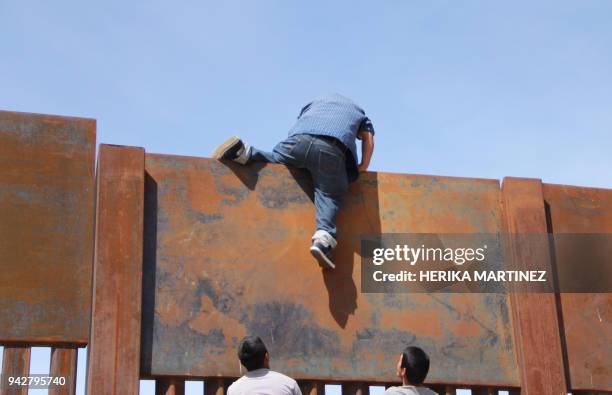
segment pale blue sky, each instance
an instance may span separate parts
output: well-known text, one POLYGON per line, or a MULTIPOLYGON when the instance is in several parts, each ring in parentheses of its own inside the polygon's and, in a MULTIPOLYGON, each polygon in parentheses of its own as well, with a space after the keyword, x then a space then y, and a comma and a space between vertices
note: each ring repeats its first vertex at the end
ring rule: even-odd
POLYGON ((92 117, 98 119, 98 142, 141 146, 150 152, 205 156, 229 134, 239 134, 261 148, 270 148, 285 134, 303 104, 319 94, 336 91, 351 97, 365 109, 377 129, 376 149, 371 170, 491 178, 510 176, 538 177, 548 182, 612 188, 612 1, 417 1, 399 0, 367 1, 352 0, 299 2, 286 0, 141 2, 107 1, 0 1, 0 109, 92 117))
POLYGON ((371 117, 378 133, 372 170, 493 178, 505 175, 539 177, 547 182, 612 187, 612 23, 612 1, 416 1, 400 0, 370 1, 218 1, 143 2, 0 1, 0 109, 85 116, 98 119, 98 142, 143 146, 147 151, 204 156, 229 134, 239 134, 262 148, 271 148, 287 131, 302 104, 321 93, 337 91, 355 99, 371 117))

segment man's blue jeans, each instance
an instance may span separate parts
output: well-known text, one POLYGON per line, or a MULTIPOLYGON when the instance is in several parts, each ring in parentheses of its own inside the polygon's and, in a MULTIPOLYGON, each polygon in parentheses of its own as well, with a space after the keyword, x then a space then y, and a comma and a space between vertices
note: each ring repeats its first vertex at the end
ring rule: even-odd
POLYGON ((331 138, 305 134, 297 134, 289 137, 275 146, 272 152, 267 152, 252 148, 250 160, 274 163, 280 163, 309 170, 314 182, 314 200, 316 211, 316 222, 317 230, 325 230, 335 239, 337 234, 336 223, 336 217, 344 194, 348 188, 348 181, 345 162, 345 150, 341 149, 341 144, 335 144, 331 138))

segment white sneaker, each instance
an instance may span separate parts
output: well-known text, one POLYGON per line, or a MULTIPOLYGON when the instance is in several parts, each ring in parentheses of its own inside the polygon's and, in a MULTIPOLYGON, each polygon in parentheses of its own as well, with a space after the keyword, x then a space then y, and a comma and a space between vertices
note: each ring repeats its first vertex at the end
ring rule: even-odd
POLYGON ((335 265, 331 259, 332 257, 331 255, 332 247, 326 244, 322 241, 317 239, 318 240, 314 240, 309 250, 311 254, 318 261, 318 265, 324 269, 335 269, 335 265))
POLYGON ((333 236, 326 231, 319 229, 314 234, 312 237, 312 244, 309 250, 312 256, 316 258, 320 266, 325 269, 335 269, 335 265, 331 259, 332 255, 331 253, 338 243, 333 236))
POLYGON ((243 147, 238 151, 237 156, 237 157, 233 159, 236 162, 240 164, 244 165, 247 163, 251 156, 251 146, 245 143, 243 143, 243 147))
POLYGON ((233 136, 220 145, 213 151, 212 156, 213 158, 221 160, 222 159, 230 159, 238 163, 242 164, 246 164, 250 156, 251 150, 251 146, 246 144, 237 136, 233 136))

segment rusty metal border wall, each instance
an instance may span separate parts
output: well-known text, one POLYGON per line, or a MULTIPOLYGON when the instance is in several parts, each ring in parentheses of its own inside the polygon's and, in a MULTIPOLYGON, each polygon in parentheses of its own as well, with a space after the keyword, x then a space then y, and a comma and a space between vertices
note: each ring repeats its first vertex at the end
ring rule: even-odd
MULTIPOLYGON (((0 342, 4 347, 2 370, 3 375, 28 375, 31 346, 52 345, 51 372, 75 378, 77 348, 90 344, 87 394, 137 394, 142 368, 140 364, 141 343, 140 328, 151 323, 143 322, 141 291, 150 279, 142 278, 142 268, 145 176, 144 167, 144 150, 139 148, 101 145, 100 150, 96 194, 93 189, 93 145, 95 141, 95 120, 0 111, 0 208, 12 216, 10 222, 0 222, 3 234, 20 234, 19 243, 38 243, 39 254, 22 262, 35 266, 50 251, 68 253, 72 250, 45 249, 44 233, 14 225, 22 223, 13 210, 18 209, 26 217, 30 206, 51 219, 50 226, 72 237, 80 237, 80 249, 71 255, 76 265, 77 310, 56 310, 56 316, 73 326, 65 333, 37 320, 31 307, 22 310, 22 317, 9 316, 4 309, 0 316, 0 342), (95 259, 92 260, 94 196, 97 196, 95 259), (82 208, 81 221, 67 218, 59 222, 75 205, 82 208), (56 197, 55 207, 44 206, 44 197, 56 197), (84 333, 80 328, 91 325, 90 331, 84 333), (99 382, 102 373, 107 384, 99 382), (92 309, 89 303, 93 292, 92 309)), ((610 294, 563 294, 559 295, 513 295, 511 302, 520 387, 472 386, 473 394, 492 394, 502 388, 514 394, 555 394, 570 391, 575 394, 612 393, 610 358, 610 314, 612 303, 610 294)), ((567 233, 612 232, 612 190, 545 184, 536 179, 504 178, 501 190, 501 203, 504 227, 508 232, 567 233)), ((37 291, 46 302, 72 300, 75 296, 58 295, 60 288, 47 288, 23 270, 15 273, 14 283, 37 291)), ((184 377, 156 377, 156 394, 184 394, 184 377)), ((232 377, 200 377, 205 381, 207 393, 224 394, 232 377)), ((17 254, 5 248, 0 253, 0 268, 15 268, 16 259, 30 256, 30 252, 17 254)), ((355 381, 341 383, 343 393, 368 394, 368 385, 355 376, 355 381)), ((323 381, 299 381, 304 394, 323 394, 323 381)), ((431 383, 440 394, 453 394, 456 388, 469 388, 460 384, 431 383)), ((555 259, 554 251, 540 251, 551 265, 555 259)), ((73 394, 75 386, 70 386, 53 394, 73 394)), ((17 296, 11 304, 27 303, 29 298, 17 296)), ((2 391, 2 395, 21 393, 2 391)))

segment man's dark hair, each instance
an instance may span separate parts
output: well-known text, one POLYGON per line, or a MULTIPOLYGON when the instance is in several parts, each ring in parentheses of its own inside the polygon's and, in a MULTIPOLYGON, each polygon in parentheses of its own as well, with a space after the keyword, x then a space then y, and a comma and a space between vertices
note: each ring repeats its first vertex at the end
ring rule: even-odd
POLYGON ((413 346, 405 348, 402 354, 402 360, 401 367, 406 368, 406 377, 409 383, 415 385, 422 384, 428 373, 430 361, 428 355, 420 347, 413 346))
POLYGON ((238 357, 244 367, 249 371, 259 369, 264 367, 264 361, 267 350, 265 345, 259 336, 246 336, 240 343, 238 349, 238 357))

